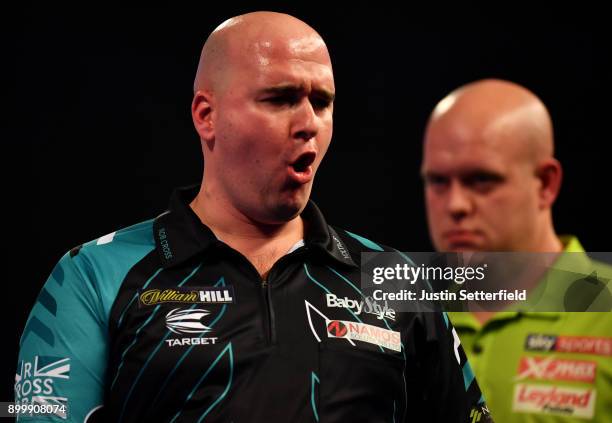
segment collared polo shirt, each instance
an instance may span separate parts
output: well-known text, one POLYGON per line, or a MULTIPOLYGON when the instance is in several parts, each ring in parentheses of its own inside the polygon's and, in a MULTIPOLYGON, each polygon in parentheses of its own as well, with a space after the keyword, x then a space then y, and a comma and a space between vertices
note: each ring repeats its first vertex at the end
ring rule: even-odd
POLYGON ((196 194, 198 188, 176 191, 167 211, 159 217, 113 233, 73 249, 60 260, 39 295, 23 332, 15 385, 16 402, 64 404, 65 408, 51 416, 37 416, 33 420, 42 421, 187 422, 444 422, 489 421, 486 406, 472 372, 445 313, 399 313, 363 295, 360 286, 360 252, 394 251, 356 234, 329 226, 314 203, 309 202, 302 214, 307 230, 302 244, 276 262, 264 281, 247 258, 215 237, 188 206, 196 194))

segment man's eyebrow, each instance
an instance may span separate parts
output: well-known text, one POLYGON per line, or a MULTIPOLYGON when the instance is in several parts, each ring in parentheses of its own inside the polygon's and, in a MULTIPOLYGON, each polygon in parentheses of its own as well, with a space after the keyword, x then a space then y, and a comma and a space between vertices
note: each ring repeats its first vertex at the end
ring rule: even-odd
POLYGON ((502 173, 495 169, 488 168, 476 167, 477 168, 473 168, 462 171, 460 174, 461 177, 465 177, 482 175, 501 176, 502 176, 502 173))
POLYGON ((331 103, 335 100, 335 93, 329 91, 324 89, 314 89, 313 91, 318 98, 325 100, 331 103))
POLYGON ((431 170, 422 170, 420 173, 421 178, 436 177, 442 177, 447 176, 442 172, 431 170))
POLYGON ((450 172, 445 171, 429 170, 429 169, 421 171, 421 178, 440 177, 451 177, 455 176, 461 178, 470 178, 478 176, 486 176, 494 178, 503 179, 504 177, 503 173, 493 169, 483 168, 471 168, 473 169, 462 170, 450 172))
MULTIPOLYGON (((264 94, 281 95, 291 95, 305 91, 305 87, 302 85, 287 84, 284 84, 265 88, 260 91, 264 94)), ((334 93, 324 89, 317 88, 312 91, 319 98, 325 99, 330 102, 333 102, 335 98, 335 94, 334 93)))

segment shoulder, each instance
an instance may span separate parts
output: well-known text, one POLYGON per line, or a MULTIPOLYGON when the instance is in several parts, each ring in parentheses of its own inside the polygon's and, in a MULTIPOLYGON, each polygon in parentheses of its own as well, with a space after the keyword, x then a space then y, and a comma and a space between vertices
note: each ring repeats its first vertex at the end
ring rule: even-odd
POLYGON ((337 249, 341 251, 344 249, 348 252, 356 263, 360 263, 360 259, 361 253, 395 253, 400 255, 402 259, 412 264, 413 263, 411 259, 403 253, 392 247, 371 239, 366 235, 360 234, 344 229, 330 226, 330 233, 333 240, 336 244, 337 249))
MULTIPOLYGON (((367 235, 357 233, 344 229, 333 226, 330 226, 330 232, 333 238, 337 237, 346 244, 346 246, 351 252, 355 251, 372 252, 391 252, 396 251, 394 248, 384 245, 375 240, 371 240, 367 235)), ((338 239, 334 239, 335 242, 338 242, 338 239)))
POLYGON ((145 256, 155 249, 155 242, 153 234, 153 225, 154 219, 150 219, 110 233, 75 247, 70 250, 59 263, 70 261, 72 265, 78 269, 85 278, 96 278, 104 274, 115 274, 124 273, 145 256))

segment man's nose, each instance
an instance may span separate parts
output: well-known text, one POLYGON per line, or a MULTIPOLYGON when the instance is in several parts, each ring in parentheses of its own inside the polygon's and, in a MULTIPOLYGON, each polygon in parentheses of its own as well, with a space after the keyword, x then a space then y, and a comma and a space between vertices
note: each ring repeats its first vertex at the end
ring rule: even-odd
POLYGON ((463 188, 459 182, 453 181, 450 186, 447 205, 448 211, 454 220, 459 220, 470 214, 473 209, 472 201, 468 192, 463 188))
POLYGON ((300 139, 304 141, 308 141, 316 136, 318 132, 319 119, 312 105, 311 101, 307 98, 305 98, 295 112, 292 128, 292 137, 296 139, 300 139))

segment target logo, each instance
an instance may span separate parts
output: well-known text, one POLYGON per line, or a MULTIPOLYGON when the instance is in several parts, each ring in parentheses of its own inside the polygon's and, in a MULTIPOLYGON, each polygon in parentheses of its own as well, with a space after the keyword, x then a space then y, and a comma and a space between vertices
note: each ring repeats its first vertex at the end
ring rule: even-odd
POLYGON ((337 321, 330 321, 327 325, 327 330, 330 337, 344 337, 346 336, 348 331, 346 326, 343 322, 339 321, 335 320, 337 321))

